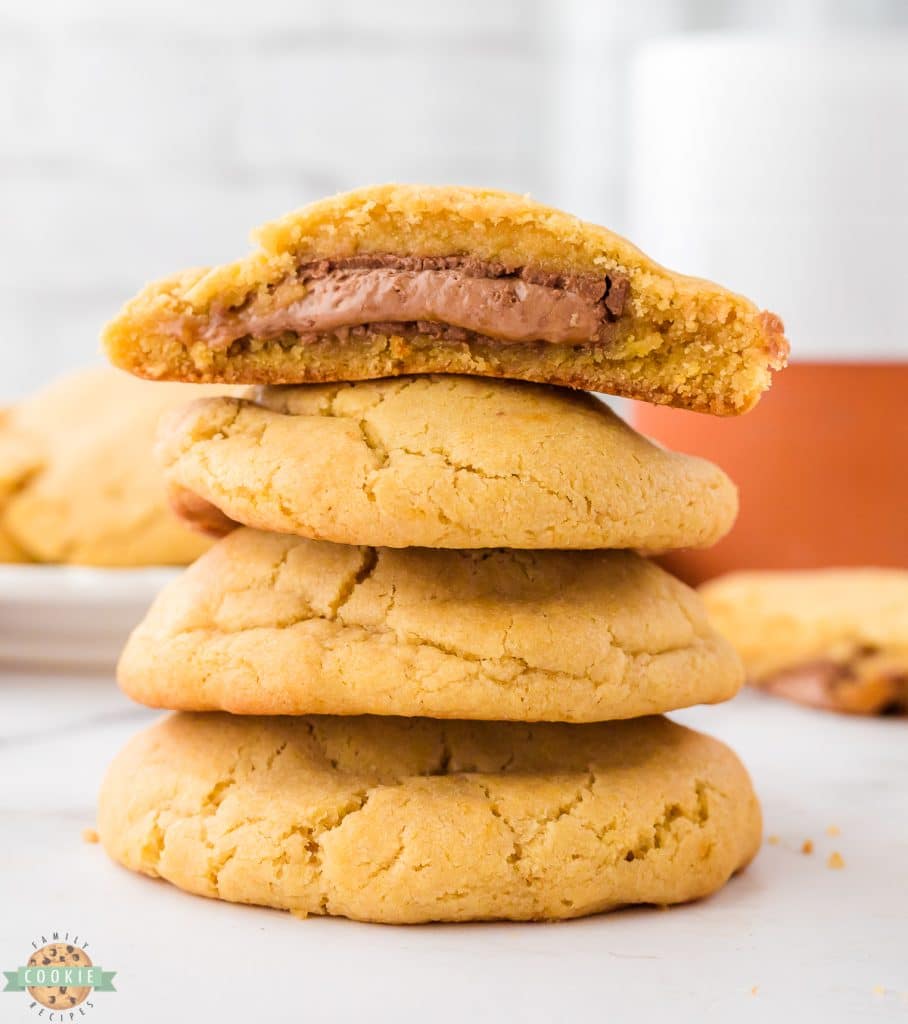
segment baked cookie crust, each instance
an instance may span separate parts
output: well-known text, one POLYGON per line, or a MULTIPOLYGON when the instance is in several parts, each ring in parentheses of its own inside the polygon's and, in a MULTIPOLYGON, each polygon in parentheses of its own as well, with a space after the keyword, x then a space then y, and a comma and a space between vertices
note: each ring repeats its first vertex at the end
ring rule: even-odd
POLYGON ((0 563, 26 563, 31 561, 27 553, 19 546, 8 532, 0 520, 0 563))
POLYGON ((385 923, 503 919, 538 920, 576 917, 637 903, 672 904, 703 897, 718 889, 756 854, 761 834, 760 809, 746 772, 734 754, 719 742, 660 718, 594 725, 471 723, 389 718, 242 718, 218 714, 177 714, 138 735, 112 763, 101 790, 98 824, 103 847, 120 864, 200 895, 291 910, 295 915, 324 914, 385 923))
POLYGON ((159 415, 206 390, 177 384, 152 386, 109 368, 98 368, 65 376, 7 411, 0 419, 0 559, 105 566, 132 566, 189 563, 210 546, 205 538, 190 530, 169 510, 162 473, 152 454, 159 415))
POLYGON ((196 711, 221 710, 242 714, 372 714, 527 721, 591 721, 635 717, 733 697, 743 682, 743 669, 734 651, 710 626, 695 592, 633 552, 542 552, 361 548, 241 529, 224 539, 164 590, 129 641, 119 665, 119 682, 130 698, 156 707, 196 711))
POLYGON ((454 373, 528 380, 604 392, 721 415, 735 415, 750 410, 770 383, 771 371, 784 367, 789 349, 780 319, 717 285, 667 271, 614 233, 518 195, 482 189, 391 184, 360 189, 313 203, 257 230, 253 236, 259 247, 243 260, 217 267, 188 270, 145 287, 104 330, 103 341, 113 363, 143 377, 202 382, 286 384, 368 379, 415 373, 454 373), (507 339, 487 333, 536 301, 542 334, 562 317, 561 342, 534 337, 532 330, 512 331, 507 339), (349 324, 324 312, 339 309, 339 292, 332 286, 320 306, 313 298, 325 273, 339 275, 344 288, 363 286, 366 298, 350 298, 349 324), (349 280, 375 263, 390 263, 398 269, 377 280, 386 297, 373 308, 385 319, 363 321, 354 311, 372 308, 376 282, 349 280), (597 307, 603 323, 587 337, 577 326, 597 307), (467 310, 445 322, 444 296, 467 310), (400 299, 413 288, 427 297, 421 306, 400 299), (590 285, 602 281, 601 293, 590 285))
POLYGON ((31 561, 28 553, 17 541, 4 522, 8 504, 43 464, 43 446, 33 434, 22 430, 15 425, 15 409, 10 408, 0 410, 0 563, 22 563, 31 561))
POLYGON ((870 568, 738 573, 727 575, 702 586, 701 593, 712 621, 740 652, 750 680, 761 689, 809 706, 857 714, 908 713, 908 570, 870 568))
POLYGON ((595 397, 552 387, 466 377, 406 377, 352 384, 260 389, 250 400, 223 398, 198 401, 164 422, 158 449, 177 510, 189 521, 220 534, 234 523, 343 543, 388 547, 641 548, 651 551, 712 545, 729 530, 737 512, 737 490, 721 470, 702 459, 665 451, 636 433, 595 397))

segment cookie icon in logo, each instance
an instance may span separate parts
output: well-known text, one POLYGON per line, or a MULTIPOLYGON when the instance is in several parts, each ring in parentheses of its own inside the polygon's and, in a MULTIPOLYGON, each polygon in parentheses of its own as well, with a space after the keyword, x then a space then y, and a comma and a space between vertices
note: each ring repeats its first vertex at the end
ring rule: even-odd
MULTIPOLYGON (((3 993, 24 993, 28 997, 30 1010, 51 1024, 59 1024, 85 1016, 95 1005, 93 993, 115 993, 116 988, 113 982, 117 972, 103 969, 87 954, 88 941, 77 932, 63 931, 52 931, 33 940, 28 961, 2 973, 4 981, 3 993)), ((0 1014, 5 1022, 6 1015, 0 1014)))
MULTIPOLYGON (((37 950, 28 960, 28 967, 41 967, 49 969, 56 967, 92 967, 92 961, 84 950, 76 945, 64 943, 50 943, 37 950)), ((91 986, 28 986, 28 993, 41 1005, 53 1010, 69 1010, 81 1004, 91 992, 91 986)))

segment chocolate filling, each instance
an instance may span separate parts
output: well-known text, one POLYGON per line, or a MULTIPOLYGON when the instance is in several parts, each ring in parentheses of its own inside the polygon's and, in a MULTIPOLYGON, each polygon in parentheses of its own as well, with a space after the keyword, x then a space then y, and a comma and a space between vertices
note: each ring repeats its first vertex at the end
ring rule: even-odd
POLYGON ((834 661, 830 659, 817 659, 781 670, 758 682, 758 686, 765 690, 810 706, 857 713, 896 714, 908 713, 908 674, 900 671, 880 671, 861 673, 857 663, 834 661))
POLYGON ((556 344, 603 343, 613 339, 628 299, 629 281, 623 274, 563 274, 529 266, 517 268, 464 256, 422 257, 382 254, 320 260, 301 264, 292 276, 230 308, 213 308, 206 321, 187 325, 212 348, 226 348, 243 339, 269 340, 289 334, 304 340, 329 333, 344 337, 351 331, 403 334, 421 333, 453 340, 468 340, 472 335, 508 342, 544 341, 556 344))

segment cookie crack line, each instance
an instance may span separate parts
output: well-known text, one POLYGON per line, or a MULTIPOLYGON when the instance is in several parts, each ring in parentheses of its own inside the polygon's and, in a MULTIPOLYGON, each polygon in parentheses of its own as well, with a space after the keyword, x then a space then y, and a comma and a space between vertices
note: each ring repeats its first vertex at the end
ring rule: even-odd
MULTIPOLYGON (((326 416, 355 424, 364 446, 379 459, 369 474, 377 474, 392 467, 394 454, 401 454, 420 459, 439 457, 451 471, 467 473, 488 481, 516 481, 525 486, 533 486, 549 496, 572 507, 582 504, 585 516, 592 514, 592 501, 588 496, 568 490, 559 490, 525 470, 522 464, 519 471, 501 473, 467 461, 459 460, 443 445, 433 444, 423 449, 404 444, 388 444, 379 435, 379 427, 369 417, 389 397, 380 391, 381 399, 361 410, 342 412, 335 410, 337 397, 353 385, 349 385, 330 400, 328 406, 315 413, 298 413, 281 408, 274 408, 251 399, 228 399, 235 411, 226 422, 206 425, 187 432, 180 448, 180 455, 186 455, 195 443, 223 440, 236 433, 250 437, 256 446, 261 447, 268 425, 249 422, 246 413, 256 411, 272 416, 303 419, 313 416, 326 416)), ((595 521, 619 522, 618 517, 608 518, 605 510, 599 509, 595 521)), ((645 467, 639 455, 629 449, 628 454, 643 471, 645 467)), ((395 396, 417 383, 419 379, 406 381, 407 386, 394 391, 395 396)), ((208 462, 208 473, 215 481, 218 477, 208 462)), ((271 493, 271 481, 267 481, 267 493, 271 493)), ((371 490, 374 484, 367 481, 364 485, 371 490)), ((640 514, 641 510, 637 509, 631 515, 640 514)))
MULTIPOLYGON (((679 654, 689 653, 709 646, 702 637, 695 636, 692 642, 668 645, 651 651, 641 651, 625 648, 613 643, 611 650, 624 657, 626 663, 619 679, 593 676, 564 669, 554 669, 531 663, 526 659, 509 652, 499 656, 483 655, 415 633, 412 629, 398 630, 390 626, 369 625, 345 621, 341 615, 320 615, 314 610, 309 614, 257 629, 280 631, 289 630, 311 621, 335 622, 342 631, 380 639, 393 637, 402 649, 425 648, 483 669, 491 681, 504 685, 512 685, 524 676, 536 675, 553 680, 567 680, 599 687, 610 685, 628 687, 637 667, 679 654)), ((171 635, 174 640, 200 633, 218 637, 231 638, 252 631, 244 627, 233 630, 209 625, 184 628, 171 635)), ((337 613, 350 601, 355 590, 376 570, 365 563, 337 597, 337 613), (360 571, 364 574, 362 581, 356 578, 360 571)), ((333 651, 337 647, 331 640, 324 638, 319 642, 325 650, 333 651)), ((246 661, 252 676, 260 678, 261 674, 255 663, 246 661)))
MULTIPOLYGON (((379 786, 363 787, 351 794, 317 825, 295 822, 276 836, 264 836, 278 848, 294 835, 299 836, 304 844, 308 865, 315 871, 320 888, 319 902, 326 913, 331 894, 322 886, 324 862, 324 840, 343 825, 348 818, 364 809, 372 793, 379 786)), ((209 854, 205 877, 215 896, 221 898, 221 876, 224 870, 238 854, 240 844, 234 843, 214 856, 214 844, 208 843, 209 854)), ((290 862, 285 850, 281 850, 275 857, 267 858, 274 867, 277 880, 281 881, 290 862)), ((244 818, 222 833, 217 842, 238 831, 246 829, 264 820, 260 818, 244 818)))
POLYGON ((652 851, 664 849, 668 841, 674 838, 676 824, 680 821, 685 821, 701 830, 710 819, 710 811, 708 795, 710 789, 715 789, 706 782, 698 779, 694 784, 695 805, 693 810, 687 809, 679 802, 675 801, 665 804, 660 818, 653 824, 651 834, 641 839, 637 845, 627 850, 624 856, 625 861, 631 862, 645 859, 652 851))
MULTIPOLYGON (((378 440, 377 429, 367 416, 357 421, 366 447, 380 456, 380 463, 370 472, 376 474, 392 467, 392 459, 395 454, 403 454, 414 458, 428 459, 434 456, 441 458, 445 466, 455 473, 469 474, 490 482, 500 482, 515 481, 522 486, 532 486, 552 498, 573 508, 583 506, 580 510, 582 515, 589 516, 593 514, 592 499, 582 494, 558 490, 537 477, 527 472, 523 466, 518 471, 503 473, 488 469, 471 462, 458 460, 449 449, 442 445, 434 444, 421 449, 405 445, 388 445, 378 440)), ((612 523, 620 521, 616 515, 610 519, 604 514, 606 510, 600 510, 593 520, 600 525, 604 519, 612 523)), ((367 483, 369 493, 374 492, 374 481, 367 483)), ((366 409, 367 413, 373 412, 380 402, 366 409)), ((340 418, 352 419, 353 417, 340 414, 340 418)), ((399 394, 407 388, 401 388, 395 393, 399 394)), ((631 453, 633 457, 640 461, 635 454, 631 453)))
MULTIPOLYGON (((219 882, 220 874, 235 855, 237 848, 235 844, 218 856, 214 856, 215 841, 210 836, 210 819, 216 818, 229 792, 237 783, 237 776, 244 754, 242 745, 238 750, 236 757, 224 776, 217 781, 202 798, 200 809, 202 837, 208 853, 206 879, 215 892, 219 894, 219 882)), ((223 833, 217 841, 223 840, 223 833)))
MULTIPOLYGON (((365 889, 379 877, 392 871, 402 860, 406 849, 405 839, 408 829, 406 823, 399 828, 396 847, 389 858, 379 863, 375 867, 368 875, 361 888, 365 889)), ((406 799, 400 808, 400 813, 405 810, 410 801, 406 799)))
MULTIPOLYGON (((434 455, 441 458, 445 466, 455 473, 465 473, 486 481, 515 481, 524 487, 533 486, 549 496, 572 507, 576 505, 574 498, 568 493, 558 491, 534 477, 523 472, 497 473, 471 463, 456 460, 450 451, 439 445, 435 445, 424 451, 404 446, 391 447, 390 454, 401 453, 411 457, 427 459, 434 455)), ((585 512, 589 515, 592 511, 590 499, 582 495, 577 495, 585 505, 585 512)), ((384 465, 376 468, 375 472, 392 467, 389 455, 384 465)))
MULTIPOLYGON (((371 638, 381 641, 394 639, 401 649, 425 648, 454 659, 479 666, 497 682, 509 683, 526 674, 537 674, 553 679, 566 679, 600 686, 617 684, 615 676, 598 676, 592 671, 580 672, 540 665, 515 652, 512 637, 517 622, 514 615, 496 638, 501 653, 484 653, 422 633, 405 621, 396 625, 389 622, 398 601, 398 587, 389 581, 381 596, 386 602, 383 612, 384 623, 367 623, 343 614, 359 587, 375 577, 382 565, 382 548, 361 547, 359 566, 340 577, 335 593, 322 612, 305 601, 303 609, 280 617, 265 625, 228 625, 218 622, 224 604, 239 595, 256 593, 255 584, 227 589, 220 597, 218 605, 203 623, 179 626, 162 637, 148 627, 145 643, 178 642, 182 637, 203 646, 207 639, 226 639, 256 632, 283 632, 313 622, 332 623, 336 628, 336 634, 318 639, 318 645, 328 651, 335 651, 344 641, 371 638), (198 635, 206 637, 201 641, 193 640, 198 635)), ((682 601, 677 606, 690 630, 689 636, 641 649, 621 641, 605 622, 597 624, 597 629, 607 644, 596 660, 601 661, 612 654, 622 658, 621 679, 625 680, 641 667, 672 656, 701 652, 718 656, 722 644, 707 632, 682 601)), ((270 586, 274 586, 293 549, 287 546, 268 571, 270 586)), ((254 661, 248 663, 254 676, 260 676, 254 661)))
MULTIPOLYGON (((324 617, 331 621, 337 621, 341 610, 349 601, 357 588, 365 583, 377 570, 379 561, 379 554, 377 548, 367 547, 362 550, 362 559, 358 568, 343 581, 335 597, 329 604, 330 615, 324 617)), ((322 616, 314 615, 311 618, 319 618, 322 616)), ((306 617, 300 621, 307 621, 306 617)))

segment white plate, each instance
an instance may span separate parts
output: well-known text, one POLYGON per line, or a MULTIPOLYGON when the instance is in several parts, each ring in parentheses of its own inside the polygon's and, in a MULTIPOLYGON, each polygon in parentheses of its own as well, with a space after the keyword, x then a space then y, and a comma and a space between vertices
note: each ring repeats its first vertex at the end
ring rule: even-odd
POLYGON ((108 670, 113 667, 131 630, 140 620, 156 595, 163 586, 181 573, 182 569, 158 567, 119 569, 48 565, 16 565, 0 565, 0 664, 21 666, 53 666, 73 669, 108 670))

